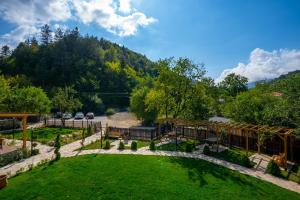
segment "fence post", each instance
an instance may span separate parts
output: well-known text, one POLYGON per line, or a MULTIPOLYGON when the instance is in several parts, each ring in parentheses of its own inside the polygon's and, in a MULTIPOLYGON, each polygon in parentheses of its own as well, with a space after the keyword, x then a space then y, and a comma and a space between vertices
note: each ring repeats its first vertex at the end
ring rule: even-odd
POLYGON ((83 128, 83 119, 82 121, 82 130, 83 128))

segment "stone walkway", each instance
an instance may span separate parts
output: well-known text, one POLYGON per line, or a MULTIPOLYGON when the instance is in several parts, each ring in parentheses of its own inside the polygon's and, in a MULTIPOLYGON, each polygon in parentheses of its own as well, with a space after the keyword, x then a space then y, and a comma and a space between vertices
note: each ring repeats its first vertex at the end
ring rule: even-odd
MULTIPOLYGON (((62 157, 71 157, 80 155, 95 154, 119 154, 142 155, 167 156, 178 157, 182 157, 200 159, 222 166, 232 170, 235 170, 243 174, 249 175, 257 178, 274 184, 292 191, 296 192, 300 194, 300 184, 275 177, 265 173, 260 170, 251 169, 247 168, 225 161, 204 155, 201 150, 196 151, 192 153, 179 152, 159 151, 151 152, 147 146, 136 151, 126 150, 121 151, 117 149, 118 144, 116 141, 116 147, 109 150, 101 150, 103 149, 95 150, 89 150, 77 151, 81 146, 81 141, 77 141, 70 144, 63 146, 60 150, 62 157)), ((46 159, 49 160, 54 158, 54 149, 49 152, 43 153, 21 161, 17 163, 0 168, 0 174, 7 174, 11 176, 17 173, 20 169, 24 170, 28 169, 28 165, 36 165, 46 159)), ((101 134, 96 134, 89 137, 85 139, 85 145, 89 144, 99 139, 101 134)))

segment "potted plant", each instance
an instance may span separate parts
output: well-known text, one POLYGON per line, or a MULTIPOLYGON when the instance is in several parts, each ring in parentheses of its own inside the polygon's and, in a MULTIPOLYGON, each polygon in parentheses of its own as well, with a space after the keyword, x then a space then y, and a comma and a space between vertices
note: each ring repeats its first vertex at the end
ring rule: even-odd
POLYGON ((7 175, 0 175, 0 189, 4 188, 5 186, 6 188, 7 182, 7 175))

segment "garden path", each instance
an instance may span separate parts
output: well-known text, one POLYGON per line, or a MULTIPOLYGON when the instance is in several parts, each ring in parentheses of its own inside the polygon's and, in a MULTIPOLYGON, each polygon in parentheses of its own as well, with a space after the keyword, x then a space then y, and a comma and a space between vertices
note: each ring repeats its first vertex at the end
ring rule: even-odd
MULTIPOLYGON (((62 157, 71 157, 80 155, 95 154, 120 154, 143 155, 168 156, 173 157, 184 157, 191 158, 200 159, 240 172, 240 173, 255 177, 262 180, 269 182, 292 191, 296 192, 300 194, 300 184, 275 177, 265 173, 260 170, 246 168, 239 165, 235 164, 212 157, 207 156, 203 154, 201 150, 195 151, 192 153, 179 152, 163 151, 150 151, 148 147, 142 148, 136 151, 126 150, 121 151, 114 148, 107 150, 100 149, 98 150, 89 150, 75 151, 81 147, 81 141, 75 141, 75 142, 62 146, 60 150, 62 157)), ((0 168, 0 174, 7 174, 11 176, 15 174, 22 169, 22 171, 28 169, 30 165, 37 165, 45 159, 49 160, 54 158, 54 150, 49 151, 51 152, 46 152, 7 166, 0 168)), ((89 144, 95 141, 101 137, 99 133, 86 138, 85 145, 89 144)))

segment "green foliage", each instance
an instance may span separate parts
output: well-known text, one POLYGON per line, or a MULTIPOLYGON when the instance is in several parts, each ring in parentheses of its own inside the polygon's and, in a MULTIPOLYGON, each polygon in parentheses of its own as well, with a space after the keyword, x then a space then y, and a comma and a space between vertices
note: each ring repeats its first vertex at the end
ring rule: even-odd
POLYGON ((194 146, 194 144, 190 142, 187 142, 186 146, 185 147, 185 152, 189 152, 187 153, 193 152, 194 146))
POLYGON ((124 47, 101 38, 100 40, 92 36, 81 36, 78 29, 68 30, 64 32, 60 29, 54 30, 48 25, 44 25, 41 29, 41 44, 39 44, 34 37, 26 42, 21 42, 11 53, 5 53, 5 58, 0 58, 0 70, 6 75, 13 76, 22 74, 29 78, 34 86, 42 87, 52 98, 56 93, 53 88, 73 87, 78 93, 77 97, 83 105, 82 110, 85 112, 103 113, 105 106, 127 107, 129 102, 126 94, 130 94, 132 90, 143 76, 154 75, 153 63, 143 55, 134 52, 124 47), (113 95, 102 95, 102 93, 110 93, 113 95), (56 32, 53 40, 52 36, 52 32, 56 32), (124 95, 114 94, 115 93, 124 93, 124 95))
POLYGON ((151 151, 155 151, 156 150, 156 146, 154 141, 151 141, 150 146, 149 144, 149 148, 151 151))
POLYGON ((271 160, 270 161, 267 166, 266 173, 268 173, 275 176, 280 177, 281 177, 281 171, 279 167, 275 162, 276 161, 271 160))
POLYGON ((242 154, 240 158, 241 162, 240 160, 242 166, 248 167, 249 168, 253 167, 253 166, 248 156, 244 154, 242 154))
POLYGON ((115 114, 115 110, 112 108, 108 108, 105 112, 106 115, 109 116, 113 116, 111 115, 115 114))
POLYGON ((118 150, 124 150, 125 148, 124 142, 122 141, 120 141, 119 145, 118 150))
POLYGON ((54 144, 55 150, 54 151, 55 155, 55 159, 56 161, 60 160, 61 155, 59 150, 60 150, 61 145, 60 142, 60 134, 57 134, 55 141, 55 146, 54 144))
POLYGON ((54 107, 58 109, 61 113, 72 112, 76 110, 77 109, 82 107, 82 103, 80 102, 78 98, 75 97, 77 93, 72 87, 66 87, 64 88, 58 88, 52 100, 53 104, 54 107))
POLYGON ((203 154, 208 155, 210 155, 210 150, 208 145, 205 145, 203 149, 203 154))
POLYGON ((103 149, 106 149, 107 150, 111 148, 111 145, 109 140, 105 140, 103 149))
POLYGON ((232 73, 228 75, 227 75, 224 80, 220 83, 220 87, 224 89, 230 96, 235 96, 241 92, 246 91, 247 91, 247 85, 248 79, 245 77, 232 73))
POLYGON ((93 135, 93 129, 90 124, 87 129, 87 136, 89 136, 93 135))
POLYGON ((136 141, 132 141, 131 146, 131 150, 136 151, 137 149, 137 142, 136 141))
POLYGON ((148 108, 145 101, 147 95, 149 91, 149 88, 147 87, 144 87, 140 88, 136 88, 132 93, 130 99, 130 105, 131 111, 135 113, 138 119, 142 119, 143 120, 145 124, 149 124, 153 122, 157 117, 158 113, 157 109, 153 109, 150 107, 148 108))

